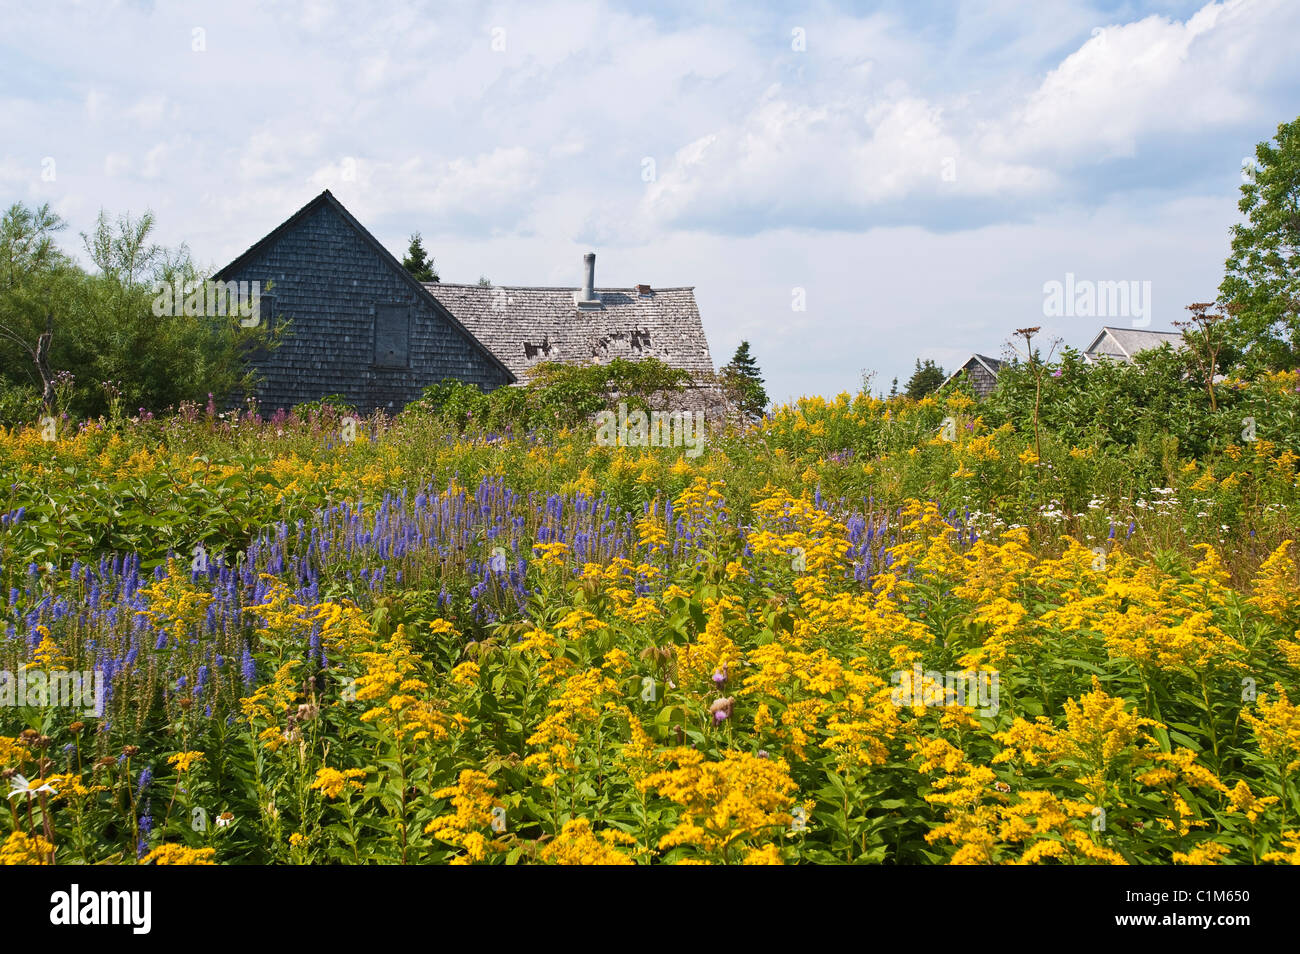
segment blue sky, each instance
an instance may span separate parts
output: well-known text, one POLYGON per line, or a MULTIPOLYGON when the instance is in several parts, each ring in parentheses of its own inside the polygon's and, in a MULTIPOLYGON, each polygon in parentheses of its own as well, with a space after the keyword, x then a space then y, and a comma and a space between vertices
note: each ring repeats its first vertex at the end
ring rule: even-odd
POLYGON ((99 210, 157 213, 161 242, 187 242, 200 262, 221 266, 326 187, 396 253, 420 229, 445 281, 576 285, 583 251, 597 250, 597 285, 694 285, 717 365, 748 337, 775 399, 856 389, 869 370, 884 389, 922 356, 952 368, 974 350, 998 356, 1014 328, 1036 324, 1066 344, 1083 348, 1103 324, 1132 325, 1133 315, 1044 316, 1045 282, 1151 282, 1150 328, 1167 329, 1189 303, 1215 297, 1247 156, 1300 111, 1300 3, 1278 0, 1183 3, 697 3, 362 4, 354 2, 0 3, 0 202, 48 202, 71 223, 63 244, 73 252, 99 210))

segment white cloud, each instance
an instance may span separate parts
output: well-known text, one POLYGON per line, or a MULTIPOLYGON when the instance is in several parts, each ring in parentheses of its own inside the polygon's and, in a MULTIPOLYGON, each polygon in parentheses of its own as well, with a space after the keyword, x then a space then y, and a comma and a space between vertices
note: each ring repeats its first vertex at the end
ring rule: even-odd
POLYGON ((119 152, 111 152, 104 157, 104 175, 110 179, 128 174, 132 168, 132 162, 129 156, 119 152))
POLYGON ((771 227, 792 225, 810 226, 828 219, 840 228, 855 218, 860 226, 869 227, 872 207, 920 195, 928 199, 1037 193, 1051 185, 1055 177, 1047 170, 992 157, 967 144, 948 126, 943 109, 897 85, 882 92, 859 92, 830 103, 799 102, 782 86, 770 87, 753 109, 739 121, 683 146, 645 194, 645 211, 667 223, 716 226, 733 216, 742 219, 758 216, 771 227))
MULTIPOLYGON (((1013 214, 1066 185, 1070 169, 1165 148, 1161 140, 1224 129, 1262 112, 1254 87, 1262 78, 1295 77, 1297 65, 1255 53, 1275 47, 1278 35, 1295 35, 1300 25, 1300 5, 1232 0, 1224 4, 1209 3, 1184 23, 1155 15, 1133 23, 1097 28, 1023 97, 995 100, 954 92, 939 100, 919 94, 908 81, 851 51, 895 53, 887 39, 895 27, 876 19, 860 25, 861 48, 844 43, 840 35, 854 35, 849 27, 831 33, 833 54, 846 69, 804 77, 801 83, 770 86, 744 114, 680 146, 645 196, 644 212, 667 224, 721 229, 796 226, 869 227, 882 206, 893 216, 899 203, 911 202, 922 221, 935 202, 1011 200, 1003 209, 1013 214)), ((885 61, 893 72, 904 66, 895 54, 885 61)), ((810 33, 808 58, 816 50, 810 33)))
POLYGON ((1131 24, 1106 26, 1050 72, 1026 102, 990 131, 983 143, 993 153, 1026 157, 1059 165, 1092 164, 1114 158, 1135 156, 1141 143, 1172 132, 1182 134, 1241 121, 1253 113, 1251 50, 1268 47, 1277 31, 1293 32, 1300 24, 1294 11, 1278 5, 1234 0, 1226 4, 1208 4, 1184 23, 1153 15, 1131 24))
POLYGON ((307 178, 312 190, 330 189, 359 216, 385 217, 395 215, 430 223, 424 231, 444 230, 454 233, 460 228, 491 229, 495 222, 519 221, 527 211, 538 182, 542 161, 523 147, 503 147, 479 155, 434 161, 419 157, 396 161, 358 157, 342 157, 319 168, 307 178))
POLYGON ((85 96, 84 108, 87 117, 90 121, 95 122, 101 118, 107 98, 101 91, 92 88, 85 96))
POLYGON ((157 179, 161 174, 164 163, 171 151, 170 147, 165 143, 159 143, 146 153, 144 163, 141 169, 141 175, 147 179, 157 179))
POLYGON ((125 116, 133 120, 140 125, 146 127, 153 127, 159 125, 164 119, 168 112, 168 101, 166 96, 160 93, 152 93, 143 97, 125 111, 125 116))
POLYGON ((265 123, 249 135, 238 161, 240 177, 245 181, 252 182, 287 178, 300 170, 303 162, 315 160, 322 145, 321 135, 303 128, 303 124, 295 122, 291 125, 279 123, 265 123))

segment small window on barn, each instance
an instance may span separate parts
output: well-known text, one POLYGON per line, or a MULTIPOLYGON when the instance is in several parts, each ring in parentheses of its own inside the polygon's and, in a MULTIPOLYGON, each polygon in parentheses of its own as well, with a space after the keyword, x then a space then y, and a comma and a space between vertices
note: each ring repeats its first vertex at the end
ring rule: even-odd
POLYGON ((406 304, 382 303, 374 306, 374 363, 376 367, 395 368, 405 368, 409 366, 410 307, 406 304))

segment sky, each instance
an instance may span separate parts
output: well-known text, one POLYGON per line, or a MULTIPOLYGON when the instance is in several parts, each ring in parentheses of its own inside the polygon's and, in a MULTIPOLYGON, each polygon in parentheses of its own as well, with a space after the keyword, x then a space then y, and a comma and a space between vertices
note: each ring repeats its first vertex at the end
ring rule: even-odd
POLYGON ((0 2, 0 203, 48 204, 70 224, 60 244, 86 261, 79 237, 99 214, 155 212, 160 243, 187 246, 202 265, 222 266, 327 187, 399 258, 418 229, 444 281, 571 286, 580 283, 582 253, 597 251, 597 286, 694 286, 716 366, 748 339, 774 401, 857 390, 874 373, 873 392, 907 379, 918 357, 954 370, 972 351, 1001 357, 1015 328, 1042 326, 1041 341, 1084 349, 1103 325, 1168 330, 1190 303, 1215 299, 1247 163, 1258 144, 1300 113, 1300 1, 1189 2, 774 3, 666 2, 374 3, 342 2, 0 2), (1109 290, 1066 310, 1050 304, 1055 290, 1109 290))

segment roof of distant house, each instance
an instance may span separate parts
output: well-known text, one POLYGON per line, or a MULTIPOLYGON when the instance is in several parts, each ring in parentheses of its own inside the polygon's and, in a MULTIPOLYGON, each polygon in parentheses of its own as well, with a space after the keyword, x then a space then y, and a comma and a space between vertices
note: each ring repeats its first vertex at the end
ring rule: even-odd
POLYGON ((996 378, 1003 362, 999 359, 975 353, 963 362, 940 386, 940 389, 954 380, 974 362, 982 366, 992 377, 996 378))
POLYGON ((1130 361, 1139 352, 1162 346, 1167 342, 1176 349, 1182 347, 1183 341, 1182 334, 1178 332, 1128 328, 1120 328, 1107 326, 1102 328, 1084 353, 1090 356, 1112 355, 1116 353, 1108 350, 1098 351, 1098 347, 1106 337, 1112 341, 1120 356, 1130 361))

